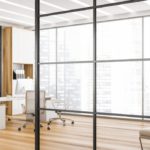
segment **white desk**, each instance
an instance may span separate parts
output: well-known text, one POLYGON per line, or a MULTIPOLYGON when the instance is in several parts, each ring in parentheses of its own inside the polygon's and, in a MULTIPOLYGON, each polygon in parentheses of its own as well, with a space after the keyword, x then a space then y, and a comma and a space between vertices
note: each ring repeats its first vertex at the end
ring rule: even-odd
POLYGON ((0 97, 0 103, 7 102, 8 102, 12 101, 12 97, 0 97))
POLYGON ((6 105, 2 103, 12 101, 12 99, 7 97, 0 97, 0 129, 5 129, 6 127, 6 105))
POLYGON ((0 97, 0 129, 5 129, 6 127, 6 104, 3 103, 8 102, 12 102, 12 115, 21 114, 23 110, 22 108, 22 104, 25 105, 25 97, 0 97))
POLYGON ((0 105, 0 129, 5 129, 6 127, 6 106, 4 105, 0 105))
POLYGON ((13 115, 18 115, 23 113, 23 109, 22 106, 25 105, 25 97, 0 97, 0 104, 3 104, 7 102, 12 102, 10 106, 12 108, 8 108, 12 110, 9 112, 9 116, 10 114, 13 115))

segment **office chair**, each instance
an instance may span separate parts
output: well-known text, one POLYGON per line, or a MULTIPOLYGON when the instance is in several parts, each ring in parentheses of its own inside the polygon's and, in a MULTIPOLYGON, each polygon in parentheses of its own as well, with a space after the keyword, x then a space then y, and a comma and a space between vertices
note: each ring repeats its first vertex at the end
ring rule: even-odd
MULTIPOLYGON (((26 121, 23 125, 18 128, 18 131, 21 131, 22 129, 23 128, 27 128, 25 127, 29 124, 33 124, 34 126, 35 120, 35 92, 33 91, 26 91, 26 104, 25 109, 26 121)), ((45 108, 45 91, 40 91, 40 106, 43 108, 45 108)), ((40 111, 40 121, 46 120, 45 119, 46 115, 45 112, 46 111, 40 111)), ((49 125, 47 129, 50 130, 50 129, 49 125)), ((43 127, 41 123, 40 126, 41 127, 43 127)))
POLYGON ((139 131, 139 138, 141 149, 142 150, 144 150, 142 142, 142 139, 145 139, 150 140, 150 128, 145 128, 139 131))
MULTIPOLYGON (((74 124, 74 120, 67 118, 62 118, 62 112, 60 111, 54 111, 57 113, 58 117, 49 119, 48 123, 48 127, 49 127, 51 123, 57 120, 63 121, 62 122, 64 127, 66 124, 66 122, 67 120, 71 122, 72 126, 74 124)), ((58 100, 53 98, 50 98, 46 100, 50 100, 52 104, 52 107, 55 109, 58 109, 59 106, 59 108, 65 105, 65 101, 61 100, 58 100), (57 108, 56 107, 57 104, 57 108)))

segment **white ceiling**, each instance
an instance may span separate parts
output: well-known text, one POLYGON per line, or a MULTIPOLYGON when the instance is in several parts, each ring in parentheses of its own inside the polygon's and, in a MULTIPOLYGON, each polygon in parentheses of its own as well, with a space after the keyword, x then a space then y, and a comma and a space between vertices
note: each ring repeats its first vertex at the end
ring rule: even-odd
MULTIPOLYGON (((11 25, 18 26, 26 28, 35 26, 34 25, 34 0, 0 0, 0 24, 3 25, 11 25)), ((97 14, 98 18, 106 18, 112 16, 120 15, 125 14, 135 14, 140 12, 149 11, 150 11, 150 0, 146 1, 148 2, 141 2, 123 5, 110 7, 100 8, 102 9, 97 9, 97 14)), ((91 0, 41 0, 41 14, 61 11, 79 8, 90 6, 92 6, 93 1, 91 0)), ((87 10, 89 11, 82 11, 78 12, 70 13, 54 16, 45 17, 41 19, 41 25, 44 26, 54 26, 57 24, 75 22, 81 20, 91 20, 92 16, 92 10, 87 10)), ((99 5, 109 3, 117 2, 120 1, 124 1, 122 0, 97 0, 97 4, 99 5)))

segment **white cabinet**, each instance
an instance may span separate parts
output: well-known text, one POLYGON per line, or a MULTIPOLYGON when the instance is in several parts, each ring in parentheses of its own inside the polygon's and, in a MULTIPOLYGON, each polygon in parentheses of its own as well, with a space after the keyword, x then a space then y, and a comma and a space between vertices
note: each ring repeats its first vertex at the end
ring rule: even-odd
POLYGON ((34 62, 34 32, 32 31, 27 30, 18 28, 13 28, 12 31, 12 43, 13 59, 13 63, 29 64, 33 64, 34 62))
POLYGON ((6 127, 6 106, 4 105, 0 105, 0 129, 5 129, 6 127))

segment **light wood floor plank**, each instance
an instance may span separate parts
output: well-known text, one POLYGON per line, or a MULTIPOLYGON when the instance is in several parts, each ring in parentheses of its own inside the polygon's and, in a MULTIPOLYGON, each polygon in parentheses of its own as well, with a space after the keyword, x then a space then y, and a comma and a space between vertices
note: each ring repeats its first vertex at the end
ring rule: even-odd
MULTIPOLYGON (((51 124, 51 130, 47 132, 46 123, 41 130, 41 150, 92 150, 92 119, 91 117, 71 116, 67 116, 75 119, 75 125, 71 125, 68 123, 65 127, 59 122, 51 124)), ((125 120, 102 118, 98 118, 97 131, 97 150, 140 150, 140 146, 138 137, 139 135, 139 130, 145 127, 150 127, 150 122, 135 121, 125 120)), ((19 127, 22 122, 11 121, 7 123, 7 130, 0 130, 0 150, 34 150, 34 134, 33 127, 29 126, 25 129, 20 132, 17 131, 17 127, 19 127)), ((144 150, 150 150, 150 140, 143 140, 144 146, 144 150)))

